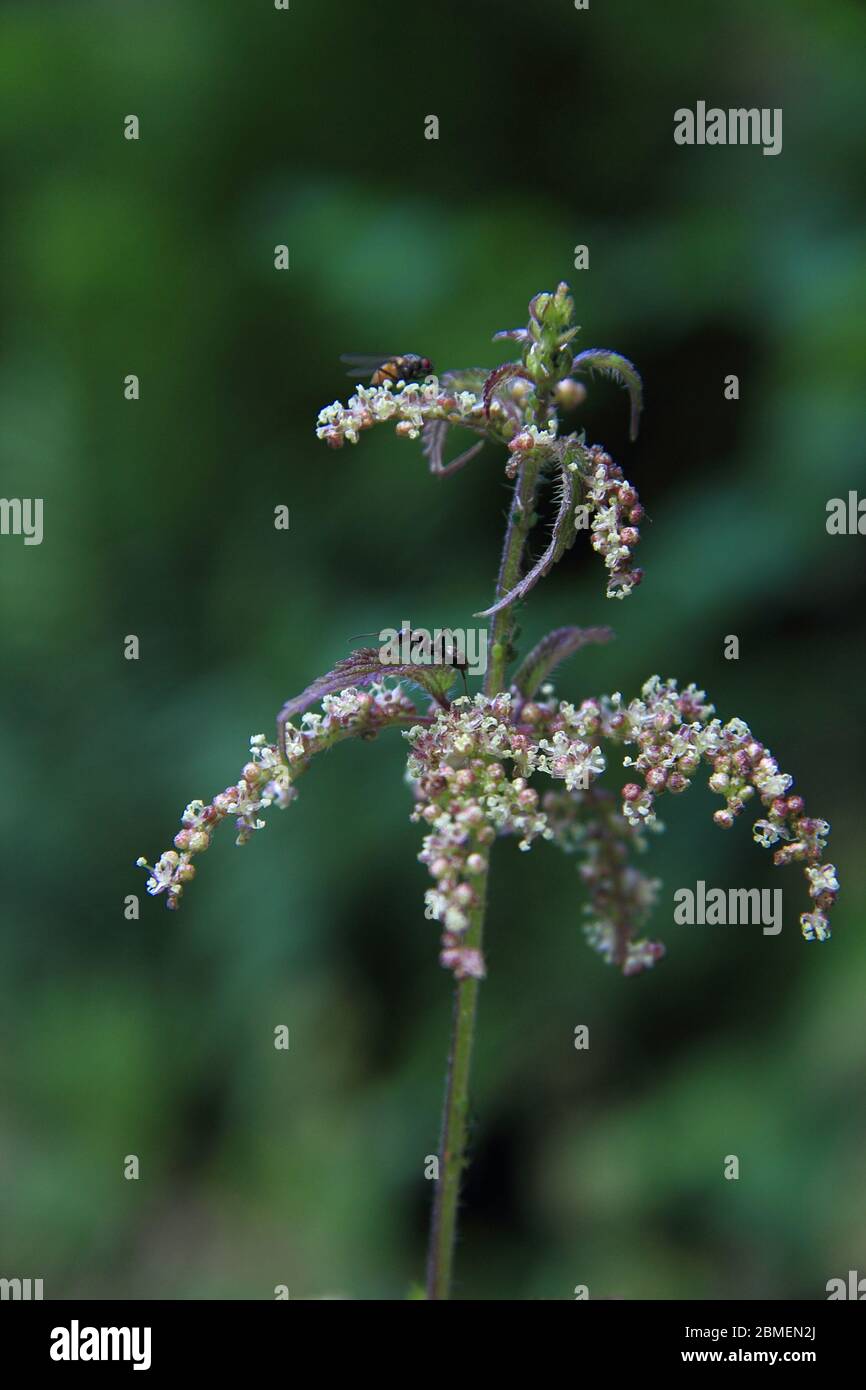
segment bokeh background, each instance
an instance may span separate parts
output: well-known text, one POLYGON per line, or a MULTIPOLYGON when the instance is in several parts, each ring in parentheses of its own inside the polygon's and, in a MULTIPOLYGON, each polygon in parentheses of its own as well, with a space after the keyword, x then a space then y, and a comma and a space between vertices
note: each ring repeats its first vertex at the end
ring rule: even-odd
POLYGON ((743 823, 723 834, 702 786, 670 804, 652 859, 666 886, 651 931, 668 942, 669 956, 646 976, 624 981, 585 946, 576 865, 541 843, 525 856, 507 842, 496 853, 473 1098, 472 1165, 463 1210, 456 1293, 468 1299, 569 1299, 576 1283, 609 1298, 823 1298, 827 1279, 866 1266, 862 712, 863 538, 826 535, 826 500, 864 486, 863 383, 866 372, 862 68, 866 13, 846 0, 705 4, 619 0, 576 13, 570 0, 441 0, 434 6, 317 0, 114 3, 3 5, 1 494, 45 498, 44 544, 0 538, 2 830, 0 1276, 44 1277, 46 1297, 269 1298, 281 1283, 296 1297, 403 1298, 422 1277, 430 1193, 423 1158, 436 1150, 451 984, 438 966, 397 737, 338 748, 303 780, 299 802, 240 852, 224 830, 177 915, 147 897, 135 859, 168 846, 184 804, 237 778, 250 733, 271 729, 279 705, 347 652, 352 635, 389 625, 466 626, 491 597, 508 491, 495 449, 448 482, 429 477, 418 447, 380 429, 339 454, 316 442, 315 413, 345 390, 340 352, 418 351, 443 367, 505 361, 492 332, 524 322, 530 295, 566 277, 576 291, 583 346, 613 346, 642 369, 648 401, 639 442, 628 445, 626 400, 612 383, 593 383, 581 423, 619 459, 645 500, 644 586, 624 604, 606 602, 598 559, 578 544, 521 612, 525 645, 559 623, 614 624, 617 643, 582 653, 561 675, 563 696, 637 689, 654 671, 705 686, 722 715, 746 717, 833 828, 832 853, 845 880, 831 944, 800 940, 801 873, 774 871, 743 823), (673 111, 697 102, 784 108, 784 153, 674 145, 673 111), (784 888, 785 929, 674 927, 672 892, 701 878, 712 886, 784 888), (741 401, 723 400, 723 377, 740 375, 741 401), (141 375, 141 401, 122 398, 128 372, 141 375), (274 271, 275 244, 290 246, 291 271, 274 271), (272 527, 277 503, 292 509, 288 534, 272 527), (278 1023, 292 1030, 288 1055, 272 1047, 278 1023), (123 1180, 125 1155, 140 1156, 140 1181, 123 1180), (723 1180, 725 1155, 740 1156, 740 1181, 723 1180), (123 660, 125 635, 139 635, 140 661, 123 660), (439 142, 422 138, 426 114, 441 119, 439 142), (128 113, 142 123, 137 144, 121 137, 128 113), (728 633, 741 637, 740 661, 722 657, 728 633), (590 246, 590 270, 572 269, 578 243, 590 246), (590 1025, 590 1051, 572 1047, 579 1023, 590 1025), (142 896, 139 920, 123 915, 129 893, 142 896))

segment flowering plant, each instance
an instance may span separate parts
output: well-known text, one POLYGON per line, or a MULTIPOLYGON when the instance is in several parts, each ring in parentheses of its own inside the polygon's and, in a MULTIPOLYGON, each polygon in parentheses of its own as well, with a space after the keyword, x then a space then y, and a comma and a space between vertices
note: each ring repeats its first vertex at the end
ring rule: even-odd
POLYGON ((336 402, 319 413, 317 436, 333 449, 355 443, 376 424, 392 422, 399 436, 419 440, 434 475, 448 476, 467 464, 488 440, 507 448, 506 475, 514 484, 495 599, 479 616, 489 619, 490 660, 481 692, 451 697, 457 669, 452 664, 384 663, 380 649, 359 648, 281 709, 274 741, 256 734, 239 780, 212 799, 188 804, 173 844, 148 871, 148 891, 176 909, 219 822, 232 818, 240 845, 264 825, 263 812, 295 801, 297 780, 316 755, 348 737, 372 738, 388 727, 400 728, 408 744, 408 776, 414 799, 412 817, 425 831, 419 856, 433 881, 425 896, 425 916, 441 925, 440 961, 456 980, 455 1014, 428 1267, 428 1298, 449 1297, 459 1189, 465 1158, 468 1081, 479 983, 486 975, 482 941, 491 846, 500 837, 515 836, 524 852, 539 837, 576 856, 587 891, 586 932, 594 949, 628 976, 644 970, 665 954, 663 945, 642 935, 660 886, 636 865, 651 832, 661 830, 655 806, 662 793, 681 794, 706 764, 710 789, 724 800, 713 820, 729 829, 755 796, 763 809, 752 834, 780 866, 796 861, 804 867, 810 908, 800 918, 802 934, 810 942, 829 939, 828 915, 839 889, 835 866, 822 862, 829 825, 807 815, 803 801, 768 749, 740 718, 721 722, 702 690, 653 675, 631 701, 618 693, 571 702, 557 698, 549 677, 582 646, 611 639, 610 628, 562 627, 548 634, 513 670, 515 608, 586 530, 607 571, 607 596, 624 600, 643 576, 633 562, 643 511, 636 491, 603 447, 587 445, 584 433, 561 433, 558 412, 579 406, 587 393, 579 377, 599 371, 613 377, 628 391, 634 439, 642 406, 641 378, 627 358, 603 348, 574 352, 574 305, 566 284, 532 299, 527 326, 495 335, 519 344, 519 357, 493 370, 470 369, 358 388, 345 405, 336 402), (548 541, 533 565, 524 560, 540 487, 553 487, 557 511, 548 541), (446 448, 452 428, 467 429, 480 437, 468 450, 446 463, 446 448), (632 776, 616 795, 601 783, 617 753, 632 776))

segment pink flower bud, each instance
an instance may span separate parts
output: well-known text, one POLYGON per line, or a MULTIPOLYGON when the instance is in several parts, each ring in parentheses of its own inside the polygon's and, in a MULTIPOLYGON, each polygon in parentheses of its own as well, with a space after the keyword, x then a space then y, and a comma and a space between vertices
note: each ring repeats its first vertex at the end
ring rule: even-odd
POLYGON ((534 441, 532 435, 526 431, 522 431, 512 439, 508 445, 508 449, 512 452, 523 452, 534 448, 534 441))

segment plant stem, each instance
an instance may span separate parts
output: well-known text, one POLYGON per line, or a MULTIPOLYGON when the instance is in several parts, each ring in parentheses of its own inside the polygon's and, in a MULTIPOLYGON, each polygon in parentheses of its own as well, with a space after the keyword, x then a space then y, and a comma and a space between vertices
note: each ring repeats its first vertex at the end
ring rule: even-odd
MULTIPOLYGON (((530 461, 524 464, 518 477, 512 499, 496 591, 497 601, 519 581, 525 544, 535 519, 534 511, 539 465, 530 461)), ((489 636, 490 658, 483 691, 490 697, 505 688, 505 674, 510 656, 510 645, 515 622, 513 604, 493 615, 490 621, 489 636)))
MULTIPOLYGON (((439 1157, 439 1170, 432 1216, 427 1273, 427 1299, 446 1300, 450 1297, 460 1186, 465 1160, 470 1069, 475 1027, 479 981, 471 976, 457 982, 455 987, 451 1047, 447 1073, 439 1157)), ((486 902, 486 873, 479 876, 479 901, 471 916, 465 938, 466 946, 481 949, 486 902)))
MULTIPOLYGON (((469 977, 456 982, 451 1040, 439 1152, 439 1171, 432 1215, 427 1272, 427 1300, 446 1300, 450 1298, 460 1187, 465 1166, 470 1069, 476 1017, 479 980, 469 977)), ((508 593, 520 577, 524 548, 534 520, 535 497, 538 480, 538 465, 528 461, 523 465, 513 493, 496 591, 497 599, 508 593)), ((513 605, 491 616, 489 631, 489 661, 483 693, 491 696, 503 690, 514 624, 513 605)), ((466 947, 482 950, 488 872, 480 876, 479 901, 470 916, 470 923, 464 938, 466 947)), ((546 409, 540 403, 538 411, 542 417, 546 409)), ((489 859, 489 850, 484 846, 485 857, 489 859)))

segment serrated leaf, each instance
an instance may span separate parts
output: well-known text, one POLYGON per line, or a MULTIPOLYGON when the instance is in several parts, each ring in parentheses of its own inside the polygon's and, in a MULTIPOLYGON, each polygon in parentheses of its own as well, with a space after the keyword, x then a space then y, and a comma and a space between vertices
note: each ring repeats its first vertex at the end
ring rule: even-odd
POLYGON ((640 414, 643 406, 643 391, 641 378, 635 367, 628 359, 621 355, 606 349, 588 349, 576 355, 572 364, 572 371, 598 371, 609 376, 628 391, 630 399, 630 438, 633 442, 637 437, 640 414))
POLYGON ((400 679, 407 679, 420 687, 440 704, 447 707, 446 693, 455 679, 455 670, 452 666, 407 664, 393 664, 381 661, 380 648, 359 648, 338 662, 331 671, 319 677, 300 694, 283 706, 279 718, 282 723, 303 713, 326 695, 339 692, 349 687, 364 687, 391 676, 400 679))
POLYGON ((563 464, 561 468, 559 509, 553 527, 550 542, 544 553, 527 574, 516 584, 512 590, 487 609, 474 615, 480 617, 489 617, 518 601, 522 600, 572 545, 576 537, 575 510, 580 484, 578 472, 563 464))
POLYGON ((583 628, 575 626, 566 626, 554 630, 547 634, 526 657, 515 674, 512 683, 520 695, 531 700, 540 686, 563 661, 586 645, 607 643, 616 636, 610 627, 583 628))

